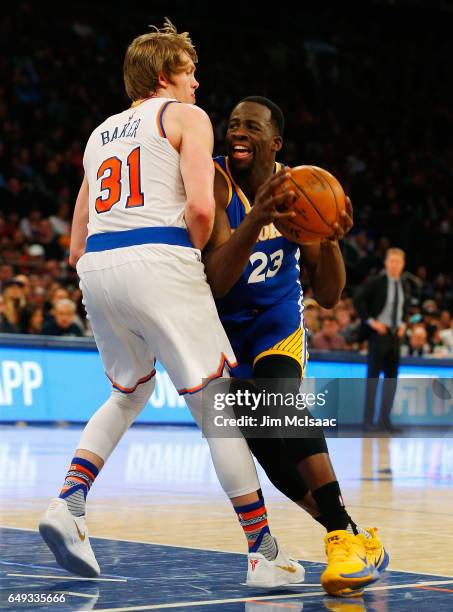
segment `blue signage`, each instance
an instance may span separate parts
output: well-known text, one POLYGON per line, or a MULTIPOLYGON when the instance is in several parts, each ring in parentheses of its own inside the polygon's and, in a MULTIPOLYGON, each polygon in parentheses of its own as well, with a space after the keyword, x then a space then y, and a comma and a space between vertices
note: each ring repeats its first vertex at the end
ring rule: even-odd
MULTIPOLYGON (((0 422, 53 422, 57 421, 76 422, 86 422, 108 397, 111 391, 111 386, 103 371, 102 363, 96 350, 80 350, 72 347, 26 346, 0 346, 0 422)), ((397 396, 393 415, 395 423, 428 424, 439 425, 453 422, 453 400, 446 397, 431 396, 424 398, 422 389, 417 389, 416 378, 453 379, 453 366, 440 367, 431 360, 422 365, 401 365, 397 396)), ((158 364, 156 370, 156 386, 153 396, 137 419, 137 423, 176 424, 192 424, 193 420, 183 398, 178 395, 165 370, 158 364)), ((331 360, 327 361, 310 360, 307 370, 306 377, 327 379, 344 378, 365 379, 366 374, 366 364, 331 360)), ((358 396, 351 391, 350 409, 342 410, 342 423, 360 423, 362 418, 364 384, 358 396)))

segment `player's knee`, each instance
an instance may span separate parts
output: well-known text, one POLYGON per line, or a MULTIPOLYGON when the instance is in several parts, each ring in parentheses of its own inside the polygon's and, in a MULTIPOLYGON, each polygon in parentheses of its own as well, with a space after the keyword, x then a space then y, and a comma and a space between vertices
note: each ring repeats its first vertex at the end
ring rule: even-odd
POLYGON ((135 418, 143 409, 147 403, 153 392, 155 387, 155 379, 154 377, 148 381, 137 386, 137 388, 131 393, 123 393, 115 389, 112 392, 112 397, 119 406, 120 406, 121 410, 131 415, 135 418))
POLYGON ((315 455, 322 453, 328 454, 328 447, 324 435, 320 429, 318 437, 296 438, 289 438, 285 440, 287 452, 296 466, 301 461, 315 455))

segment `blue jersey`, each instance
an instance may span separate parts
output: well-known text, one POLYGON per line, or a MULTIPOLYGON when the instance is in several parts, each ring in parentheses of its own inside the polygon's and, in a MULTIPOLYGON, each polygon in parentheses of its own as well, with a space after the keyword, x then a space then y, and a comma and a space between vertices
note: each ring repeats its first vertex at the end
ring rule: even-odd
MULTIPOLYGON (((260 235, 251 255, 248 264, 241 277, 226 296, 216 301, 219 314, 223 323, 250 321, 259 313, 285 301, 297 302, 300 313, 302 309, 302 290, 300 282, 299 247, 282 236, 274 226, 271 224, 262 228, 260 235)), ((221 172, 227 182, 229 191, 226 212, 232 229, 236 229, 251 209, 250 204, 241 189, 234 181, 230 171, 227 157, 220 156, 214 158, 216 169, 221 172)), ((276 162, 276 173, 282 165, 276 162)))

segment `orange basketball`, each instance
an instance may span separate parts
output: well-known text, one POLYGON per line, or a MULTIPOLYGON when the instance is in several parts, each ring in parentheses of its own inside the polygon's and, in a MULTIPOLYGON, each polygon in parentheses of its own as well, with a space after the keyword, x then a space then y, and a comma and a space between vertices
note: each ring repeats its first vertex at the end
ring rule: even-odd
POLYGON ((322 168, 307 165, 295 167, 290 170, 291 177, 278 187, 278 191, 295 191, 295 196, 292 203, 280 209, 284 211, 291 210, 297 213, 295 217, 279 218, 274 221, 274 225, 285 237, 293 242, 301 244, 308 242, 317 242, 326 237, 332 235, 334 223, 339 221, 341 212, 346 210, 346 197, 342 186, 334 176, 322 168))

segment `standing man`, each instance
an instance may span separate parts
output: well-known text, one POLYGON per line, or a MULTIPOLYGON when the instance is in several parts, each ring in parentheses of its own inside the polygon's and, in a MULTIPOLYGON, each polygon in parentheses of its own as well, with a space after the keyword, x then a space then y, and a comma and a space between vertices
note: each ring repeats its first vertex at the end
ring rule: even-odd
POLYGON ((368 338, 368 359, 366 397, 365 403, 364 426, 367 431, 384 430, 395 433, 399 430, 391 424, 390 415, 396 390, 400 353, 400 343, 406 328, 404 321, 408 306, 408 302, 401 277, 405 264, 405 252, 398 248, 389 248, 386 254, 385 272, 371 279, 359 289, 354 299, 354 305, 362 321, 364 336, 368 338), (377 425, 374 424, 375 404, 379 378, 382 371, 384 375, 381 404, 379 409, 377 425))
MULTIPOLYGON (((163 28, 136 38, 127 49, 124 65, 125 87, 133 106, 107 119, 91 133, 84 154, 85 176, 76 202, 71 237, 70 263, 77 266, 83 298, 106 373, 112 384, 112 394, 87 423, 58 497, 52 500, 39 525, 40 533, 63 568, 89 578, 101 572, 89 542, 85 520, 87 494, 113 449, 144 407, 154 389, 155 361, 159 358, 179 393, 184 396, 196 422, 201 425, 201 390, 235 366, 236 358, 219 319, 200 255, 212 232, 215 208, 213 192, 214 166, 212 161, 213 129, 206 113, 194 105, 198 84, 195 77, 196 52, 187 33, 178 33, 168 20, 163 28)), ((265 506, 251 453, 243 437, 207 439, 220 483, 233 504, 249 545, 248 585, 274 587, 304 581, 304 568, 284 554, 270 533, 265 506)), ((276 199, 286 204, 287 195, 276 199)), ((284 179, 277 177, 275 187, 284 179)))

